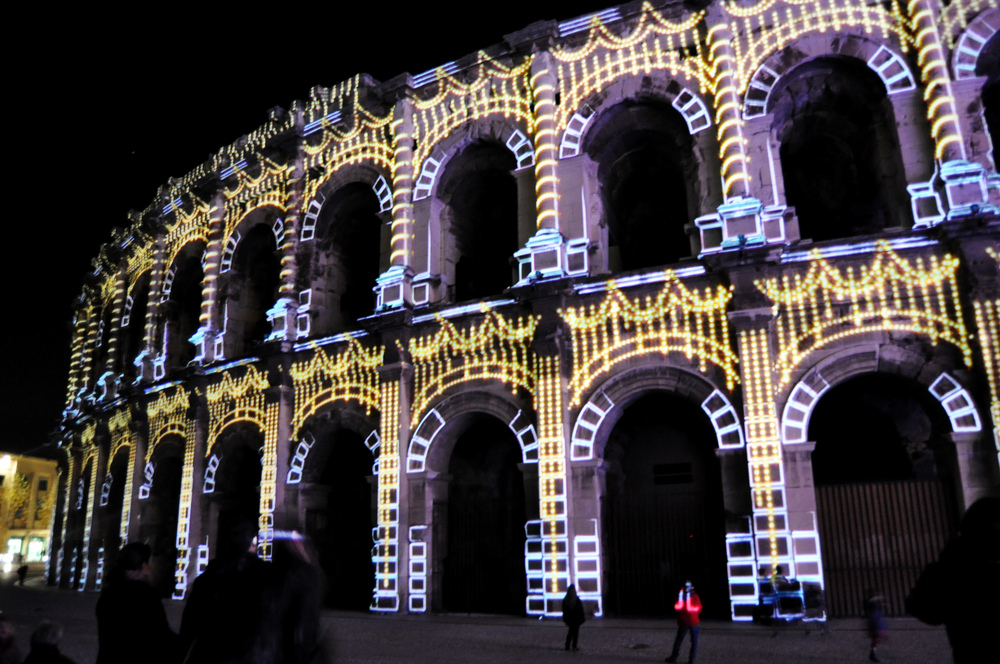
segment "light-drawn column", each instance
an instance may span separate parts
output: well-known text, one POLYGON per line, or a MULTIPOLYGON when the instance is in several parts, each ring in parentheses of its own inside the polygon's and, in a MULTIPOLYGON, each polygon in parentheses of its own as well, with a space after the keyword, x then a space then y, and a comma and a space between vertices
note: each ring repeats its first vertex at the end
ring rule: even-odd
POLYGON ((399 552, 400 472, 400 425, 409 423, 407 418, 401 418, 401 405, 409 401, 406 397, 404 384, 413 369, 409 365, 401 365, 382 367, 380 418, 381 440, 378 466, 377 511, 378 524, 376 530, 373 554, 376 584, 371 607, 373 611, 386 612, 398 612, 400 605, 400 578, 406 576, 399 573, 402 563, 399 552))
MULTIPOLYGON (((267 312, 268 319, 273 328, 267 340, 294 340, 296 335, 296 315, 298 304, 298 294, 296 288, 297 266, 296 255, 303 191, 305 184, 305 170, 302 149, 298 146, 294 160, 287 170, 285 213, 282 236, 278 252, 280 256, 279 289, 277 301, 267 312)), ((298 125, 302 122, 301 109, 295 109, 298 125)))
POLYGON ((377 306, 379 310, 399 308, 412 302, 411 292, 413 275, 412 262, 413 234, 414 230, 413 195, 414 178, 413 163, 414 138, 413 105, 408 98, 398 100, 394 108, 391 129, 393 139, 392 192, 390 266, 377 280, 377 306))
POLYGON ((200 363, 209 363, 223 354, 224 350, 221 346, 223 335, 217 335, 215 322, 218 318, 220 268, 224 235, 226 209, 223 194, 216 194, 210 206, 209 217, 208 240, 204 260, 204 275, 201 306, 199 318, 199 329, 190 340, 196 347, 196 355, 193 361, 200 363))

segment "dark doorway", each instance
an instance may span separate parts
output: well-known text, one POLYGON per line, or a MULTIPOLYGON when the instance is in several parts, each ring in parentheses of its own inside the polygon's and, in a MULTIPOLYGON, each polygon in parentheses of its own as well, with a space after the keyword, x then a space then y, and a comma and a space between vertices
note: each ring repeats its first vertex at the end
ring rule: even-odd
MULTIPOLYGON (((323 469, 316 482, 300 485, 300 492, 314 494, 316 498, 308 498, 305 514, 305 529, 317 547, 320 565, 326 578, 325 604, 330 608, 363 611, 370 610, 375 582, 375 570, 372 558, 372 529, 376 523, 375 504, 375 485, 372 473, 373 457, 358 433, 344 429, 339 429, 318 439, 315 446, 329 447, 323 469)), ((322 451, 314 449, 310 456, 322 451)))
POLYGON ((225 432, 213 452, 220 458, 215 477, 215 486, 210 496, 211 508, 216 517, 215 543, 212 547, 212 555, 218 555, 233 539, 233 535, 245 528, 248 524, 255 525, 259 523, 260 508, 261 452, 264 443, 263 435, 256 427, 236 425, 225 432))
POLYGON ((179 253, 171 270, 173 276, 168 300, 163 304, 163 314, 165 321, 164 342, 167 355, 167 361, 170 368, 183 368, 194 358, 196 349, 190 339, 199 329, 204 274, 202 260, 205 246, 199 242, 186 245, 179 253))
POLYGON ((443 594, 445 611, 520 615, 525 613, 526 583, 524 555, 526 511, 523 475, 518 465, 521 461, 521 452, 514 435, 501 421, 482 415, 458 438, 449 463, 450 482, 447 506, 435 506, 435 524, 447 523, 447 550, 443 563, 443 594))
POLYGON ((117 560, 117 552, 124 543, 120 541, 120 533, 126 476, 129 470, 128 466, 129 450, 125 446, 115 455, 110 466, 99 496, 100 505, 99 509, 100 519, 99 537, 101 544, 104 548, 104 561, 103 578, 107 578, 117 560))
POLYGON ((879 589, 886 598, 887 615, 905 616, 903 602, 922 569, 936 557, 955 529, 956 510, 944 439, 949 428, 943 411, 922 385, 888 374, 867 374, 847 381, 829 390, 818 402, 809 421, 809 438, 817 444, 811 459, 817 497, 817 512, 825 576, 828 614, 834 617, 859 616, 867 589, 879 589))
POLYGON ((153 478, 148 497, 140 502, 141 513, 140 517, 139 540, 150 545, 152 552, 150 563, 155 587, 163 596, 169 596, 173 591, 176 560, 176 536, 183 465, 184 443, 178 439, 169 439, 159 443, 150 459, 154 467, 153 478))
POLYGON ((611 432, 603 455, 606 463, 606 489, 602 504, 605 559, 605 610, 616 615, 662 616, 670 614, 678 590, 687 579, 693 582, 703 602, 706 616, 724 618, 729 615, 721 477, 718 460, 715 455, 716 436, 706 415, 694 403, 672 394, 659 392, 644 396, 628 407, 611 432))

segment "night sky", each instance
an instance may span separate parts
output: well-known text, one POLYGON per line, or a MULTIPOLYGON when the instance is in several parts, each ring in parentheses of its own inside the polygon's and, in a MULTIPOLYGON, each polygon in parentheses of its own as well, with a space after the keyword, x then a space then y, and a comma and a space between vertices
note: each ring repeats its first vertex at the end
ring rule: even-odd
POLYGON ((346 12, 338 2, 316 11, 293 5, 272 5, 274 13, 233 16, 170 4, 136 10, 67 11, 40 5, 17 23, 11 21, 4 43, 7 113, 4 190, 7 214, 1 226, 8 243, 3 277, 8 297, 5 308, 0 450, 27 451, 44 443, 58 423, 64 403, 69 357, 71 305, 80 292, 84 273, 114 226, 126 226, 128 209, 144 209, 169 177, 184 175, 222 147, 265 123, 268 109, 306 98, 312 85, 332 85, 363 71, 383 82, 405 71, 415 75, 493 44, 538 20, 566 20, 612 5, 610 1, 469 3, 459 16, 426 3, 393 10, 393 3, 353 3, 346 12))

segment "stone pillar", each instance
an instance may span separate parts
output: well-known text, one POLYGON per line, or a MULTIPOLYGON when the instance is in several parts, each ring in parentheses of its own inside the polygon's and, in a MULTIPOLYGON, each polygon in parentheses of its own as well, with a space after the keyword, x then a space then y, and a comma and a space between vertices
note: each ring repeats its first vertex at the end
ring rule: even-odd
POLYGON ((145 482, 145 468, 148 451, 148 422, 133 420, 131 424, 132 430, 132 448, 129 461, 129 478, 126 489, 127 510, 123 509, 122 518, 122 530, 121 535, 123 544, 138 540, 141 515, 140 489, 145 482))
POLYGON ((104 435, 94 440, 96 448, 96 457, 93 462, 89 489, 86 504, 85 528, 81 550, 86 561, 85 568, 81 571, 80 590, 94 590, 96 586, 96 573, 98 568, 99 550, 101 546, 100 538, 93 538, 93 527, 95 522, 99 522, 99 514, 100 504, 99 497, 104 478, 107 473, 109 441, 104 435))
MULTIPOLYGON (((414 179, 413 160, 414 138, 413 105, 411 99, 403 98, 396 102, 393 112, 392 129, 394 148, 392 195, 390 266, 376 281, 377 305, 378 310, 399 308, 410 305, 413 301, 413 283, 412 254, 414 227, 413 194, 414 179)), ((428 301, 431 284, 424 283, 420 287, 422 301, 428 301)))
POLYGON ((123 262, 115 276, 115 291, 112 303, 112 315, 110 319, 110 329, 105 331, 106 341, 108 349, 105 366, 100 368, 101 374, 98 380, 99 397, 103 400, 110 401, 116 399, 120 385, 122 370, 119 354, 120 350, 121 322, 127 295, 127 264, 123 262))
POLYGON ((203 486, 208 445, 208 414, 206 406, 198 398, 190 410, 179 501, 176 539, 177 559, 173 599, 182 599, 198 574, 197 563, 197 548, 208 540, 204 526, 204 501, 203 486))
MULTIPOLYGON (((210 208, 209 219, 208 239, 204 261, 204 276, 201 307, 199 319, 199 329, 190 340, 196 347, 195 363, 204 364, 223 358, 225 353, 223 335, 217 334, 220 297, 220 273, 224 238, 226 209, 224 196, 220 193, 213 198, 210 208)), ((225 330, 225 321, 221 322, 225 330)))
POLYGON ((66 401, 68 408, 73 408, 78 392, 86 384, 86 378, 82 371, 84 351, 89 323, 86 309, 81 302, 74 311, 73 326, 73 334, 71 344, 71 353, 66 401))
POLYGON ((982 433, 978 432, 950 433, 948 442, 936 451, 937 456, 944 457, 938 462, 949 467, 955 480, 956 501, 960 514, 981 497, 995 495, 1000 479, 996 467, 992 462, 992 446, 987 444, 982 433))
POLYGON ((557 167, 558 163, 557 126, 555 116, 558 81, 556 64, 551 54, 545 51, 534 53, 531 64, 531 79, 530 84, 534 105, 534 128, 536 233, 514 254, 518 262, 518 285, 524 285, 541 280, 562 278, 567 274, 565 239, 560 231, 558 180, 557 167))
MULTIPOLYGON (((296 147, 296 152, 291 170, 286 181, 287 195, 285 207, 284 230, 278 252, 280 256, 279 291, 277 300, 267 314, 272 330, 267 340, 295 340, 297 331, 297 310, 299 304, 297 286, 297 263, 296 256, 303 192, 306 180, 304 157, 300 141, 296 147)), ((295 115, 295 121, 300 133, 303 123, 301 106, 297 101, 292 110, 295 115)))
POLYGON ((135 360, 137 368, 138 382, 149 383, 164 377, 165 369, 165 349, 160 350, 158 332, 161 321, 161 309, 163 293, 164 276, 168 267, 165 263, 166 257, 165 237, 161 235, 156 238, 153 247, 153 266, 151 271, 150 284, 146 313, 142 348, 135 360))

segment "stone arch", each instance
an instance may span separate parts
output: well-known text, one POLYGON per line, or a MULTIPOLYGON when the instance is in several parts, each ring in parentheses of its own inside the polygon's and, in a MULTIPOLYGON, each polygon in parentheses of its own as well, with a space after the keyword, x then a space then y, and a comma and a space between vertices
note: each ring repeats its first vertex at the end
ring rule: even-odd
POLYGON ((179 248, 164 275, 160 297, 160 308, 163 325, 161 333, 161 354, 157 364, 156 378, 161 379, 168 369, 182 368, 194 359, 197 349, 191 338, 199 331, 205 269, 204 265, 205 243, 195 239, 179 248))
POLYGON ((812 33, 774 53, 764 60, 751 77, 744 98, 743 114, 745 120, 767 114, 772 105, 771 94, 781 78, 793 70, 811 60, 824 57, 837 56, 853 59, 863 63, 882 81, 889 95, 916 89, 916 80, 905 58, 895 49, 861 35, 844 35, 840 33, 812 33))
POLYGON ((538 439, 532 411, 521 407, 509 397, 485 390, 472 389, 464 392, 446 397, 437 403, 424 414, 411 437, 406 456, 407 473, 418 473, 428 471, 447 473, 448 462, 457 439, 449 436, 438 437, 449 425, 460 424, 467 418, 477 414, 489 415, 506 424, 516 437, 521 450, 523 463, 538 463, 538 439))
POLYGON ((127 294, 120 325, 121 330, 119 348, 121 363, 121 372, 126 381, 130 382, 138 375, 138 368, 135 362, 144 349, 146 312, 149 304, 151 277, 151 270, 146 270, 132 280, 131 286, 127 294))
POLYGON ((789 388, 782 407, 781 436, 784 445, 806 443, 810 417, 816 404, 829 389, 852 378, 866 374, 879 373, 893 375, 913 380, 922 385, 942 407, 938 415, 941 426, 946 426, 956 433, 981 432, 981 419, 972 397, 955 376, 955 367, 947 363, 933 360, 929 361, 920 353, 899 346, 872 342, 851 347, 827 356, 802 371, 801 378, 789 388))
POLYGON ((487 298, 496 296, 517 282, 513 254, 528 241, 535 229, 534 169, 528 130, 514 119, 490 116, 481 120, 466 122, 428 150, 414 184, 414 228, 413 249, 415 277, 414 304, 487 298))
MULTIPOLYGON (((782 187, 787 204, 795 207, 801 235, 817 241, 836 239, 879 232, 888 227, 912 225, 907 188, 907 175, 902 156, 900 129, 892 99, 892 79, 886 82, 885 73, 859 57, 834 53, 806 58, 777 78, 768 93, 765 119, 769 126, 769 140, 775 142, 780 163, 780 181, 774 185, 782 187)), ((907 81, 900 93, 916 94, 907 81)), ((882 57, 888 50, 879 50, 873 57, 882 57)), ((769 157, 774 160, 774 148, 770 147, 769 157)))
POLYGON ((695 249, 687 229, 694 219, 721 202, 721 191, 718 187, 719 166, 712 132, 704 132, 711 124, 707 105, 697 92, 696 82, 671 78, 665 71, 643 76, 622 77, 591 96, 580 106, 590 117, 576 111, 564 131, 560 152, 568 157, 582 151, 583 186, 596 201, 586 213, 593 220, 585 231, 588 238, 600 239, 601 255, 595 260, 599 271, 618 272, 664 265, 692 255, 695 249))
POLYGON ((594 389, 577 414, 573 425, 571 441, 571 461, 591 460, 598 456, 610 432, 628 405, 645 393, 656 391, 670 392, 698 404, 712 423, 719 449, 742 448, 744 443, 740 418, 728 394, 701 375, 676 367, 663 364, 628 368, 610 377, 594 389))
POLYGON ((357 327, 357 319, 371 314, 375 309, 375 296, 373 291, 379 275, 389 267, 390 258, 392 193, 389 184, 392 175, 370 161, 341 167, 318 187, 303 216, 298 257, 299 271, 299 333, 304 336, 316 333, 325 334, 357 327))
POLYGON ((269 339, 271 332, 269 311, 277 300, 280 283, 280 251, 284 235, 283 211, 279 206, 267 204, 256 207, 244 214, 225 242, 220 265, 220 289, 223 319, 221 323, 226 357, 238 357, 269 339))
POLYGON ((187 443, 184 432, 175 427, 163 427, 149 449, 141 478, 134 478, 134 482, 139 483, 138 497, 140 502, 132 508, 140 513, 138 535, 140 540, 148 543, 152 549, 151 568, 155 587, 165 594, 172 589, 177 556, 176 546, 184 460, 187 443))
POLYGON ((952 53, 952 72, 955 79, 960 80, 977 77, 980 59, 987 44, 1000 29, 1000 9, 993 7, 989 7, 970 22, 959 38, 952 53))
POLYGON ((359 404, 337 400, 325 403, 308 417, 289 442, 287 453, 289 460, 289 470, 284 480, 287 485, 309 480, 310 472, 306 467, 317 465, 321 467, 330 461, 326 452, 315 447, 316 439, 314 433, 314 429, 345 429, 358 435, 373 456, 373 474, 377 474, 378 454, 381 437, 378 427, 378 416, 369 416, 359 404))

